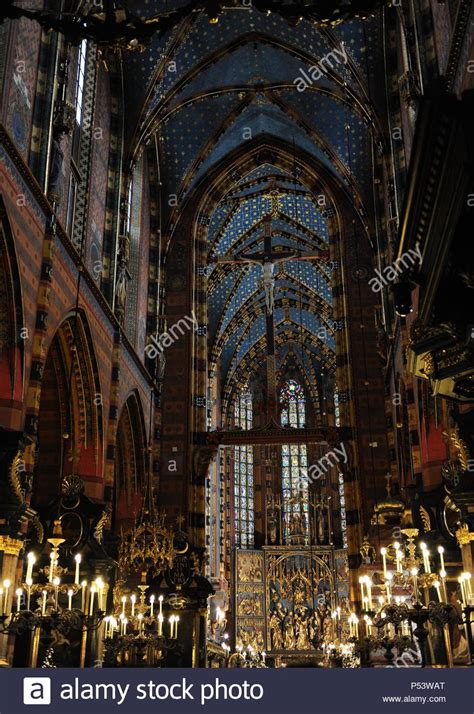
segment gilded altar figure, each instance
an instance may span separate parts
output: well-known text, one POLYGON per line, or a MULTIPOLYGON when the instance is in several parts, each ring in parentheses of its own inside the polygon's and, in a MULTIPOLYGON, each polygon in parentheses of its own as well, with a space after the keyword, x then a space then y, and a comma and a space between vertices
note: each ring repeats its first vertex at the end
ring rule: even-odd
POLYGON ((293 537, 293 535, 297 536, 302 534, 302 523, 301 514, 297 513, 292 513, 290 521, 290 532, 293 537))
POLYGON ((275 650, 284 648, 283 647, 282 621, 279 615, 279 613, 275 608, 270 616, 269 623, 270 635, 271 647, 275 650))
POLYGON ((276 544, 278 535, 278 522, 277 507, 273 493, 270 493, 267 498, 267 534, 268 540, 272 545, 276 544))
POLYGON ((268 515, 268 528, 269 540, 271 544, 275 544, 277 540, 277 519, 276 514, 273 508, 268 515))
POLYGON ((285 609, 286 617, 284 621, 283 627, 284 635, 283 633, 284 649, 291 650, 295 649, 295 632, 294 627, 293 614, 286 607, 285 609))
POLYGON ((307 612, 308 613, 310 609, 303 605, 298 607, 295 611, 294 617, 295 627, 296 643, 295 645, 297 650, 305 650, 310 648, 307 612))
POLYGON ((315 647, 317 642, 320 640, 320 621, 316 613, 317 612, 313 612, 309 619, 309 638, 312 646, 315 647))

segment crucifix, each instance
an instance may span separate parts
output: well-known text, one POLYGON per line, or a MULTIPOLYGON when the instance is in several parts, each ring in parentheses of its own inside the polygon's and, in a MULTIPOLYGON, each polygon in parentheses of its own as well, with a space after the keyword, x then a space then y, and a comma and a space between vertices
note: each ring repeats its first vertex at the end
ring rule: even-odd
POLYGON ((211 263, 235 265, 236 266, 253 264, 261 266, 261 273, 259 279, 260 287, 263 287, 265 296, 266 346, 267 394, 267 419, 268 423, 273 418, 277 422, 276 367, 275 342, 275 328, 273 316, 274 308, 275 274, 275 266, 286 262, 302 260, 313 260, 320 261, 329 259, 329 251, 320 251, 316 253, 304 253, 300 251, 294 251, 274 250, 272 244, 272 218, 278 217, 280 210, 280 196, 288 193, 272 186, 270 192, 262 196, 271 200, 270 211, 265 215, 263 223, 263 251, 238 256, 240 257, 225 254, 210 261, 211 263))

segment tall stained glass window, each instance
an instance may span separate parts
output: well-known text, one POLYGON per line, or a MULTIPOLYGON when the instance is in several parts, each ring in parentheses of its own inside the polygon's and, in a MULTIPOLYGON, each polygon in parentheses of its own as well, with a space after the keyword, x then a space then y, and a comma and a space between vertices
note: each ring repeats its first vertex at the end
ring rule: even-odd
MULTIPOLYGON (((282 445, 281 450, 281 458, 282 490, 284 517, 284 529, 286 540, 298 528, 301 535, 307 536, 309 532, 308 477, 307 448, 303 443, 298 445, 282 445)), ((282 426, 289 426, 295 428, 305 427, 306 421, 305 397, 301 384, 289 378, 280 391, 281 421, 282 426)))
POLYGON ((86 67, 87 45, 87 40, 83 40, 79 47, 76 79, 75 94, 76 116, 77 125, 81 126, 83 117, 83 107, 84 91, 86 67))
MULTIPOLYGON (((253 446, 233 446, 234 456, 234 504, 235 542, 237 547, 244 548, 251 548, 254 544, 254 491, 253 446)), ((252 394, 247 390, 243 390, 239 395, 235 404, 235 426, 245 429, 252 428, 253 417, 252 406, 252 394)))

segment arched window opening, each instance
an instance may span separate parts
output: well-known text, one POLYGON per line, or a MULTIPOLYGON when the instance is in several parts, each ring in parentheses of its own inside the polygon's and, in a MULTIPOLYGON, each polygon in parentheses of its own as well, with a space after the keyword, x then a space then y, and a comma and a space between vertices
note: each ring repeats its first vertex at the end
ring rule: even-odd
MULTIPOLYGON (((307 448, 305 444, 286 445, 281 447, 281 470, 283 513, 283 525, 285 542, 289 542, 292 535, 301 535, 306 538, 309 532, 308 475, 307 448)), ((298 382, 292 379, 288 379, 280 390, 281 422, 282 426, 297 428, 304 428, 306 421, 306 404, 304 390, 298 382)))
POLYGON ((79 128, 82 124, 84 91, 86 68, 87 45, 87 41, 85 38, 79 47, 76 80, 75 95, 76 117, 76 121, 79 128))
MULTIPOLYGON (((233 446, 234 456, 234 495, 235 543, 237 547, 250 548, 254 546, 254 475, 253 446, 233 446)), ((236 399, 234 412, 235 426, 244 429, 252 429, 253 413, 252 396, 249 390, 243 390, 236 399)))

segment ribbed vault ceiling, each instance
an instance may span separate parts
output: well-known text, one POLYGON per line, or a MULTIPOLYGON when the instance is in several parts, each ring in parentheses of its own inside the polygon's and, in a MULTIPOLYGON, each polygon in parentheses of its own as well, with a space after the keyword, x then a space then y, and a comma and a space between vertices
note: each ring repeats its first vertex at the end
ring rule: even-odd
MULTIPOLYGON (((380 17, 339 25, 336 30, 318 29, 304 21, 294 28, 278 15, 265 16, 251 8, 226 12, 215 25, 201 14, 185 20, 167 36, 154 42, 144 53, 130 56, 126 61, 127 133, 131 158, 155 135, 158 139, 162 196, 162 230, 172 236, 182 203, 216 165, 225 162, 229 153, 243 148, 247 140, 257 141, 259 136, 281 138, 323 166, 352 197, 357 210, 368 216, 372 211, 372 151, 382 147, 382 130, 377 117, 382 114, 384 94, 380 17), (333 62, 333 67, 304 91, 298 91, 295 80, 327 54, 343 46, 348 62, 333 62)), ((225 255, 240 256, 263 249, 263 218, 270 208, 269 188, 276 185, 282 193, 278 213, 273 220, 274 248, 313 254, 328 245, 327 221, 304 176, 290 175, 268 163, 237 179, 210 219, 208 236, 209 260, 225 255)), ((279 263, 276 273, 274 321, 279 368, 283 368, 291 354, 311 379, 334 367, 334 328, 332 310, 330 265, 322 262, 299 260, 279 263)), ((259 280, 260 266, 248 265, 209 264, 208 325, 210 361, 221 366, 224 393, 261 365, 265 350, 264 292, 259 280)), ((133 10, 149 15, 163 7, 155 0, 141 0, 133 10)))

